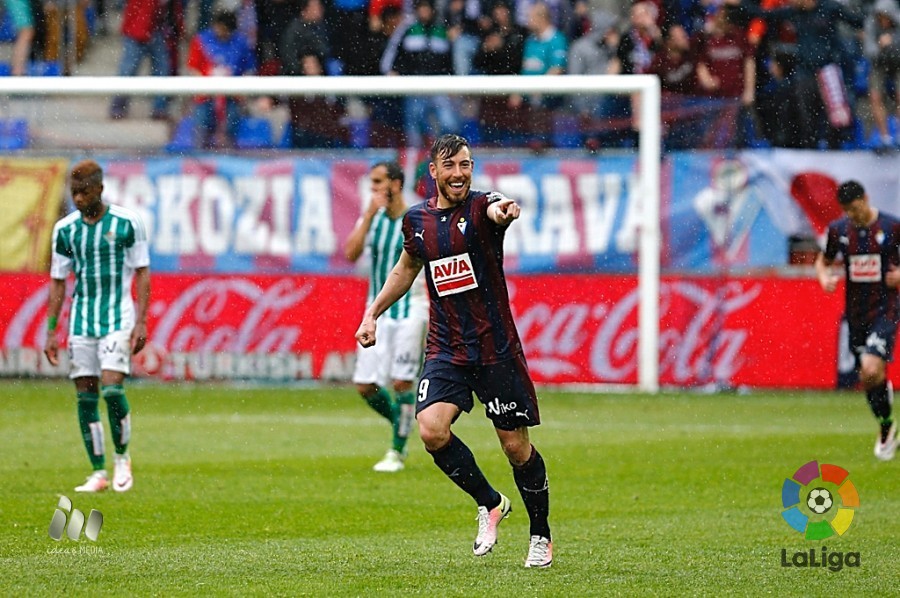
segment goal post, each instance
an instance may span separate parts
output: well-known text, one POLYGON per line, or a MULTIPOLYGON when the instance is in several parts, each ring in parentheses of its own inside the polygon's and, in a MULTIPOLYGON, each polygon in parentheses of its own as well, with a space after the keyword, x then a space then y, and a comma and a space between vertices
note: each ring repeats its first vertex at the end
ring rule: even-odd
POLYGON ((194 77, 9 77, 4 80, 2 96, 38 95, 45 96, 107 96, 122 94, 131 96, 256 95, 312 95, 367 96, 549 94, 563 95, 582 94, 635 94, 639 97, 638 152, 640 219, 638 261, 639 313, 638 358, 638 387, 643 391, 653 393, 659 391, 659 304, 661 236, 660 217, 661 103, 659 79, 652 75, 592 75, 528 76, 507 75, 503 76, 295 77, 194 77))

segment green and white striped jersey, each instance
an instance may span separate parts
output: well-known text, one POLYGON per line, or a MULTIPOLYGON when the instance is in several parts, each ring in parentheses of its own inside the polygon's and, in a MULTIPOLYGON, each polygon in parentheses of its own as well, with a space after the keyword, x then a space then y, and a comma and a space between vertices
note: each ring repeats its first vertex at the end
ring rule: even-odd
POLYGON ((104 216, 96 224, 86 224, 78 210, 57 221, 52 234, 51 278, 65 280, 71 272, 75 275, 75 284, 69 324, 69 334, 76 336, 101 337, 118 330, 131 330, 135 324, 135 312, 131 289, 134 269, 149 266, 149 251, 146 229, 136 212, 111 204, 104 216))
MULTIPOLYGON (((369 276, 369 285, 367 303, 371 303, 383 287, 391 271, 398 261, 403 248, 402 216, 395 220, 390 218, 382 207, 375 215, 369 229, 367 241, 370 252, 371 270, 369 276)), ((401 319, 411 317, 427 317, 428 307, 423 274, 420 273, 410 290, 382 315, 392 319, 401 319)))

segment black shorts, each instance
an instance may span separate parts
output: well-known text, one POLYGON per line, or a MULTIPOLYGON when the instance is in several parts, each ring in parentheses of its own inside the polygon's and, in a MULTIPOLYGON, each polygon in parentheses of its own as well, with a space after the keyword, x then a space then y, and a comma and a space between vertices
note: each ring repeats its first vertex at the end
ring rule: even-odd
POLYGON ((891 362, 897 329, 897 324, 881 316, 866 326, 849 326, 849 343, 851 352, 858 358, 865 353, 871 354, 881 358, 886 362, 891 362))
POLYGON ((536 426, 540 424, 537 396, 523 355, 501 363, 479 366, 463 366, 435 360, 426 360, 418 387, 416 413, 435 403, 450 403, 469 413, 474 405, 472 394, 474 393, 485 407, 485 414, 492 421, 495 428, 510 431, 526 426, 536 426))

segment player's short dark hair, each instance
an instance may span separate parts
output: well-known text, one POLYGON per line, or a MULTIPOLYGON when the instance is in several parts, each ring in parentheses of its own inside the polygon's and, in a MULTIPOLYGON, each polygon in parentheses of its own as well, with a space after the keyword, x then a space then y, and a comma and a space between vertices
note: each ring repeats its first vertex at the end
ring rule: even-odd
POLYGON ((464 137, 454 134, 444 134, 437 138, 431 147, 430 156, 432 162, 436 162, 440 159, 446 158, 454 155, 460 151, 464 147, 470 147, 468 142, 464 137))
POLYGON ((864 187, 858 181, 852 180, 848 180, 840 185, 837 190, 837 198, 840 205, 847 205, 858 199, 863 198, 866 194, 864 187))
POLYGON ((84 183, 98 185, 102 185, 103 174, 102 169, 96 161, 88 159, 78 163, 71 169, 71 179, 84 183))
POLYGON ((389 180, 394 181, 399 181, 402 188, 405 183, 405 175, 403 170, 399 163, 395 161, 382 161, 373 165, 372 169, 380 167, 384 167, 386 171, 389 180))

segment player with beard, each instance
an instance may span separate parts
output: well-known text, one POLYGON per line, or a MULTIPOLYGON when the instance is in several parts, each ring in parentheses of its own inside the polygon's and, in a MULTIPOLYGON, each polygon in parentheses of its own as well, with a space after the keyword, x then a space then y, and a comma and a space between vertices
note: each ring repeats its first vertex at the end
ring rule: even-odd
MULTIPOLYGON (((407 441, 413 422, 415 397, 414 384, 420 369, 422 349, 428 316, 424 280, 422 276, 408 294, 392 305, 380 319, 382 339, 376 347, 358 347, 353 380, 360 394, 371 408, 391 423, 393 432, 392 445, 382 460, 374 465, 374 471, 391 473, 403 470, 407 452, 407 441)), ((345 255, 351 261, 357 261, 369 248, 369 286, 367 302, 371 302, 380 290, 403 249, 402 218, 408 208, 403 195, 405 176, 398 162, 378 162, 370 169, 371 200, 345 242, 345 255)))
POLYGON ((552 564, 548 480, 544 460, 530 441, 528 428, 540 424, 537 398, 513 320, 503 268, 503 241, 507 227, 521 214, 519 204, 503 195, 470 190, 474 164, 467 140, 453 134, 440 136, 431 147, 429 171, 436 183, 437 195, 409 210, 403 218, 404 250, 383 287, 366 311, 355 337, 364 348, 376 344, 376 319, 407 292, 424 266, 431 305, 424 369, 418 385, 416 412, 420 436, 433 461, 453 482, 474 499, 478 507, 478 530, 473 549, 475 556, 485 556, 496 544, 498 525, 511 511, 511 501, 488 483, 469 448, 450 429, 462 411, 471 411, 475 393, 493 424, 503 450, 512 467, 514 480, 530 518, 530 541, 525 567, 548 567, 552 564))

